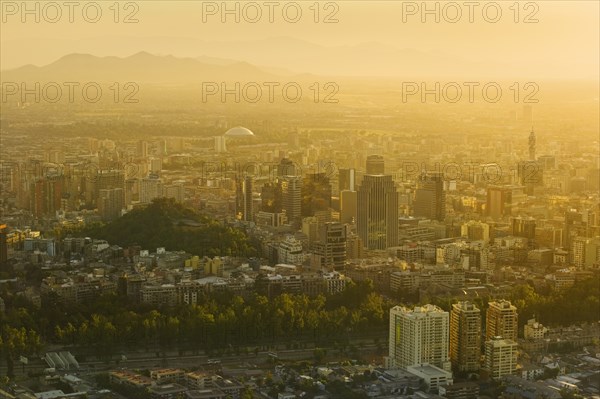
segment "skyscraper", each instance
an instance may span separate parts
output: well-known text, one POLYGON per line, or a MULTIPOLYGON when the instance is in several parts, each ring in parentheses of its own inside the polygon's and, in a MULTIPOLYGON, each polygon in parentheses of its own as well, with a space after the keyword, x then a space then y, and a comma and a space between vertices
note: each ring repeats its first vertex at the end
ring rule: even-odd
POLYGON ((535 240, 536 221, 534 218, 530 218, 516 217, 517 218, 512 218, 511 223, 512 230, 511 233, 515 236, 527 238, 531 240, 535 240))
POLYGON ((301 190, 302 186, 302 181, 299 177, 291 176, 284 176, 281 180, 282 199, 283 207, 289 222, 294 223, 298 223, 301 216, 301 208, 302 194, 301 190))
POLYGON ((253 181, 251 176, 246 176, 243 178, 238 178, 236 185, 236 214, 241 220, 246 221, 253 221, 254 217, 253 200, 253 181))
POLYGON ((138 156, 143 158, 148 157, 149 153, 149 143, 143 140, 139 140, 137 144, 137 154, 138 156))
POLYGON ((481 312, 475 305, 467 301, 453 304, 450 316, 450 358, 454 369, 462 372, 475 371, 479 370, 480 366, 479 362, 481 354, 481 312))
POLYGON ((529 160, 531 161, 535 161, 536 159, 536 139, 535 134, 532 127, 528 140, 529 160))
POLYGON ((486 313, 486 332, 485 336, 487 341, 499 336, 506 339, 516 341, 518 330, 518 316, 516 307, 506 300, 488 302, 490 303, 486 313))
POLYGON ((355 169, 339 169, 339 178, 338 176, 339 191, 340 193, 345 190, 355 191, 355 169))
POLYGON ((114 188, 112 189, 101 189, 99 193, 98 204, 98 212, 103 221, 108 221, 114 220, 119 217, 123 208, 125 207, 125 196, 123 188, 114 188))
POLYGON ((432 172, 421 175, 421 176, 417 184, 417 188, 415 193, 414 210, 414 217, 423 217, 429 219, 441 221, 445 220, 445 194, 444 189, 443 174, 439 172, 432 172))
POLYGON ((512 196, 512 191, 509 187, 491 186, 487 190, 486 214, 494 219, 500 219, 511 214, 512 196))
POLYGON ((371 155, 367 157, 366 164, 366 175, 384 175, 384 160, 383 156, 379 155, 371 155))
POLYGON ((282 158, 277 168, 277 174, 279 177, 290 176, 297 176, 299 175, 299 171, 298 171, 294 162, 287 158, 282 158))
POLYGON ((163 196, 163 187, 162 180, 156 177, 148 177, 140 180, 140 188, 139 197, 141 203, 150 203, 153 199, 159 198, 163 196))
POLYGON ((399 306, 394 307, 390 309, 389 357, 395 366, 402 368, 428 363, 448 371, 450 370, 449 354, 449 314, 438 307, 433 305, 426 305, 422 307, 417 306, 412 310, 399 306))
POLYGON ((63 190, 65 177, 61 175, 59 176, 50 176, 37 179, 31 186, 31 199, 32 203, 30 208, 35 217, 39 217, 45 215, 51 215, 62 208, 63 190))
POLYGON ((357 218, 357 193, 358 192, 354 191, 345 190, 340 192, 340 222, 345 223, 355 223, 357 218))
POLYGON ((398 245, 398 194, 391 175, 365 175, 362 183, 358 191, 357 227, 358 235, 368 249, 384 249, 398 245))

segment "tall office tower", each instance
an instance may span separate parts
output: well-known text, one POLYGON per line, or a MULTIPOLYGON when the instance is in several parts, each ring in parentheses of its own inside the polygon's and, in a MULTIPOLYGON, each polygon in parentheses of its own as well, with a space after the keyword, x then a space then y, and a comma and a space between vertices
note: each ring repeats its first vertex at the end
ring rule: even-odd
POLYGON ((339 191, 340 193, 345 190, 354 191, 355 189, 355 184, 356 180, 355 169, 339 169, 339 178, 338 176, 339 191))
POLYGON ((470 302, 466 301, 453 304, 450 316, 450 341, 449 345, 450 351, 450 358, 453 368, 461 372, 477 371, 480 367, 481 345, 481 314, 480 309, 470 302))
POLYGON ((366 164, 366 175, 384 175, 384 160, 383 156, 379 155, 371 155, 367 157, 366 164))
POLYGON ((273 183, 265 183, 261 190, 261 211, 272 213, 282 213, 282 190, 281 185, 278 181, 273 183))
POLYGON ((247 176, 243 178, 238 178, 236 185, 236 217, 244 221, 253 221, 254 217, 253 204, 253 182, 251 176, 247 176))
POLYGON ((281 179, 282 201, 283 208, 290 223, 298 223, 301 217, 302 185, 302 178, 291 176, 285 176, 281 179))
POLYGON ((160 158, 152 158, 149 163, 149 167, 150 173, 152 173, 159 174, 162 170, 162 159, 160 158))
POLYGON ((123 208, 125 207, 125 199, 124 190, 121 188, 114 188, 112 189, 101 189, 99 193, 98 204, 98 213, 103 221, 110 221, 119 217, 123 208))
POLYGON ((154 177, 149 177, 140 180, 139 197, 141 203, 150 203, 153 199, 159 198, 163 196, 163 187, 162 180, 158 178, 154 177))
POLYGON ((302 216, 313 216, 320 211, 326 211, 330 209, 331 205, 332 188, 329 179, 324 172, 316 173, 307 174, 302 183, 302 197, 301 212, 302 216))
POLYGON ((64 181, 64 176, 56 176, 40 178, 38 179, 32 184, 30 198, 32 202, 30 209, 35 216, 38 217, 46 215, 51 215, 62 208, 64 181))
POLYGON ((575 267, 580 268, 585 268, 586 253, 586 249, 589 245, 588 244, 593 241, 585 237, 575 237, 572 241, 572 245, 570 249, 571 261, 575 267))
POLYGON ((486 214, 496 220, 511 215, 512 199, 512 191, 509 187, 495 186, 490 186, 487 190, 486 214))
POLYGON ((99 170, 95 175, 91 175, 90 178, 91 182, 94 183, 96 199, 99 193, 99 190, 103 189, 120 188, 124 188, 125 176, 123 171, 119 170, 99 170))
POLYGON ((132 178, 125 181, 125 205, 126 207, 134 201, 139 201, 139 192, 140 180, 132 178))
POLYGON ((579 236, 585 237, 587 232, 587 221, 584 221, 583 213, 578 211, 574 209, 570 209, 565 212, 564 220, 563 237, 563 241, 564 247, 568 249, 572 248, 572 244, 574 239, 579 236))
POLYGON ((346 260, 346 229, 343 224, 335 222, 328 222, 319 226, 318 240, 313 245, 313 254, 318 260, 318 264, 319 268, 338 269, 343 268, 346 260))
POLYGON ((340 192, 340 222, 345 223, 356 223, 357 215, 357 193, 358 192, 354 191, 345 190, 340 192))
POLYGON ((499 337, 495 337, 485 342, 485 360, 484 369, 490 373, 490 377, 497 380, 503 376, 512 374, 515 372, 517 364, 517 357, 518 343, 510 339, 504 339, 499 337))
POLYGON ((434 220, 443 221, 445 218, 445 197, 443 175, 441 172, 431 172, 422 175, 417 184, 417 188, 415 193, 414 212, 414 217, 422 217, 434 220))
POLYGON ((291 160, 287 158, 282 158, 277 168, 277 176, 281 177, 288 176, 298 176, 300 171, 296 169, 296 164, 291 160))
POLYGON ((535 134, 532 127, 532 129, 530 133, 528 140, 528 144, 529 160, 531 161, 535 161, 536 159, 536 139, 535 134))
POLYGON ((541 164, 536 159, 536 137, 532 128, 528 138, 528 161, 519 162, 517 170, 518 176, 522 185, 525 186, 525 193, 528 195, 533 195, 535 187, 543 186, 543 173, 544 169, 541 164))
POLYGON ((511 219, 511 234, 515 236, 527 238, 530 240, 535 240, 536 224, 536 220, 530 217, 530 218, 517 217, 511 219))
POLYGON ((143 158, 148 157, 149 153, 149 143, 143 140, 140 140, 137 145, 137 154, 138 156, 143 158))
POLYGON ((398 194, 391 175, 365 175, 357 195, 357 232, 367 249, 384 249, 398 245, 398 194))
POLYGON ((226 138, 223 136, 215 136, 214 139, 214 148, 215 152, 220 153, 222 153, 227 151, 226 146, 226 138))
POLYGON ((389 358, 396 367, 405 368, 410 366, 428 363, 450 372, 449 351, 449 314, 438 307, 433 305, 426 305, 422 307, 417 306, 412 310, 399 306, 394 307, 390 309, 389 358))
POLYGON ((510 339, 516 341, 518 330, 518 316, 516 307, 506 300, 488 302, 490 303, 486 313, 486 341, 499 336, 505 339, 510 339))

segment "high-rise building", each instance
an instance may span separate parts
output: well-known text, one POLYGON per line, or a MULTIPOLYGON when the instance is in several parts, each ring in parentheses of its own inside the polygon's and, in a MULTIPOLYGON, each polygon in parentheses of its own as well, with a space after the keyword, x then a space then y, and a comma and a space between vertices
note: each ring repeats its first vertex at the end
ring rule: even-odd
POLYGON ((261 211, 265 212, 274 213, 282 213, 282 191, 281 184, 278 182, 274 183, 268 183, 264 184, 261 190, 261 211))
POLYGON ((281 263, 289 264, 294 265, 302 265, 305 257, 303 252, 302 243, 294 237, 290 235, 286 237, 283 241, 279 243, 277 260, 281 263))
POLYGON ((462 372, 477 371, 480 367, 481 345, 481 314, 480 309, 470 302, 466 301, 453 304, 450 316, 450 341, 449 345, 450 351, 450 359, 454 369, 462 372))
POLYGON ((486 214, 496 220, 511 215, 512 197, 512 191, 509 187, 495 186, 490 186, 487 190, 486 214))
POLYGON ((38 217, 46 215, 51 215, 62 209, 64 181, 64 176, 52 176, 37 179, 31 186, 31 192, 30 197, 32 202, 30 208, 34 216, 38 217))
POLYGON ((486 332, 485 336, 487 341, 499 336, 505 339, 516 341, 518 332, 518 316, 516 307, 506 300, 501 300, 499 301, 493 301, 489 302, 489 306, 486 313, 486 332))
POLYGON ((461 227, 461 236, 468 238, 470 240, 481 240, 489 243, 490 237, 490 228, 489 224, 471 220, 465 223, 461 227))
POLYGON ((449 314, 438 307, 433 305, 426 305, 422 307, 417 306, 413 309, 397 306, 390 309, 389 360, 394 366, 402 368, 427 363, 448 371, 450 370, 449 353, 449 314))
POLYGON ((441 221, 445 220, 445 213, 446 201, 444 189, 443 174, 439 172, 432 172, 421 175, 421 176, 417 184, 417 188, 415 193, 414 208, 414 217, 423 217, 429 219, 441 221))
POLYGON ((137 145, 137 154, 138 156, 143 158, 148 157, 149 153, 149 143, 145 141, 141 140, 140 140, 137 145))
POLYGON ((586 252, 586 248, 591 241, 591 240, 585 237, 579 237, 579 236, 572 239, 571 252, 570 250, 571 257, 571 261, 575 267, 579 268, 583 268, 585 266, 586 252))
POLYGON ((338 176, 339 191, 340 193, 345 190, 355 191, 356 176, 355 175, 355 169, 339 169, 339 178, 338 176))
POLYGON ((306 175, 302 183, 302 197, 301 212, 302 216, 314 216, 316 212, 330 210, 331 204, 332 188, 329 179, 324 172, 319 173, 313 173, 306 175))
POLYGON ((298 223, 301 216, 302 188, 302 179, 294 176, 284 176, 281 180, 282 200, 283 208, 290 223, 298 223))
POLYGON ((215 152, 219 153, 223 153, 227 151, 226 146, 226 138, 223 136, 215 136, 214 139, 214 148, 215 152))
POLYGON ((366 164, 366 175, 384 175, 384 160, 383 156, 379 155, 371 155, 367 157, 366 164))
POLYGON ((514 340, 508 339, 504 339, 500 337, 495 337, 485 342, 485 360, 484 369, 488 371, 491 378, 498 379, 503 376, 512 374, 515 372, 517 364, 517 353, 518 345, 514 340))
POLYGON ((253 202, 253 181, 251 176, 247 176, 243 178, 238 178, 236 185, 236 215, 240 220, 247 221, 253 221, 254 217, 253 202))
POLYGON ((357 212, 357 231, 365 246, 369 249, 384 249, 398 245, 398 194, 391 175, 365 175, 362 183, 358 191, 357 212))
POLYGON ((282 158, 277 168, 277 176, 281 177, 288 176, 298 176, 300 171, 298 170, 297 169, 296 164, 291 160, 287 158, 282 158))
POLYGON ((343 224, 335 222, 328 222, 319 226, 318 238, 312 247, 314 257, 318 260, 318 264, 319 268, 338 269, 343 268, 346 260, 346 229, 343 224))
POLYGON ((511 219, 511 231, 512 235, 520 237, 528 238, 530 240, 535 240, 536 222, 535 218, 529 218, 517 217, 511 219))
POLYGON ((114 188, 112 189, 103 189, 99 191, 98 206, 98 213, 103 221, 110 221, 119 217, 123 208, 125 207, 125 199, 124 190, 121 188, 114 188))
POLYGON ((100 170, 95 174, 90 176, 91 183, 92 183, 95 189, 95 197, 97 198, 99 194, 99 190, 104 189, 121 188, 125 188, 125 175, 124 171, 120 170, 115 170, 108 169, 104 170, 100 170))
POLYGON ((340 222, 345 223, 355 223, 357 218, 357 193, 358 192, 354 191, 345 190, 340 192, 340 222))
POLYGON ((600 237, 597 236, 586 241, 586 245, 584 251, 584 261, 583 265, 587 268, 598 268, 600 265, 600 237))
POLYGON ((532 129, 529 136, 528 140, 529 160, 531 161, 535 161, 536 159, 536 139, 534 131, 532 129))
POLYGON ((149 177, 147 178, 141 179, 140 184, 139 198, 141 203, 149 203, 156 198, 159 198, 163 196, 163 189, 162 180, 158 178, 154 177, 149 177))

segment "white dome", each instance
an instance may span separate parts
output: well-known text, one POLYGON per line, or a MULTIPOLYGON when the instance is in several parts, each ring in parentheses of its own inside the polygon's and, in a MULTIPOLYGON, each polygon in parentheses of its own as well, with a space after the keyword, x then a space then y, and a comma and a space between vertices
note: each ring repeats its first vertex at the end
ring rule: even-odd
POLYGON ((224 135, 224 136, 229 137, 241 137, 254 136, 254 133, 248 129, 240 126, 229 129, 224 135))

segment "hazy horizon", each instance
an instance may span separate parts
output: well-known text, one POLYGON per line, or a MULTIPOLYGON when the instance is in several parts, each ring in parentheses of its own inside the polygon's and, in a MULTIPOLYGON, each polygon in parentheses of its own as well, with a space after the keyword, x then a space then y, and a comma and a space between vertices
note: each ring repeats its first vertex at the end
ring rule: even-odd
POLYGON ((521 3, 518 16, 508 3, 501 2, 501 14, 497 23, 487 22, 479 8, 473 8, 473 24, 468 21, 467 9, 462 7, 459 22, 449 22, 453 11, 440 4, 439 23, 422 9, 410 14, 405 2, 337 2, 335 7, 325 9, 327 3, 320 2, 319 24, 314 22, 315 14, 306 3, 302 3, 302 17, 298 23, 287 23, 275 9, 272 24, 267 19, 266 8, 257 23, 247 22, 240 8, 240 23, 225 14, 226 22, 222 24, 220 8, 214 16, 205 11, 203 23, 203 3, 180 2, 166 9, 158 2, 139 3, 136 10, 120 10, 119 19, 132 14, 138 23, 113 23, 113 12, 104 7, 102 19, 97 23, 88 23, 75 11, 73 23, 69 23, 64 14, 56 24, 45 21, 43 15, 39 23, 21 23, 20 14, 3 14, 0 69, 7 70, 30 64, 46 65, 70 53, 88 53, 98 56, 127 56, 140 51, 178 57, 210 57, 230 59, 268 67, 292 69, 297 72, 324 75, 393 77, 402 75, 396 72, 397 68, 412 59, 406 54, 413 54, 417 59, 439 67, 431 68, 432 73, 443 73, 447 65, 472 66, 473 70, 485 69, 501 78, 520 77, 598 79, 599 59, 598 1, 545 1, 535 3, 537 8, 526 8, 528 3, 521 3), (284 56, 274 50, 279 46, 293 50, 284 56), (329 14, 337 23, 322 23, 329 14), (537 22, 523 23, 528 18, 537 22))

